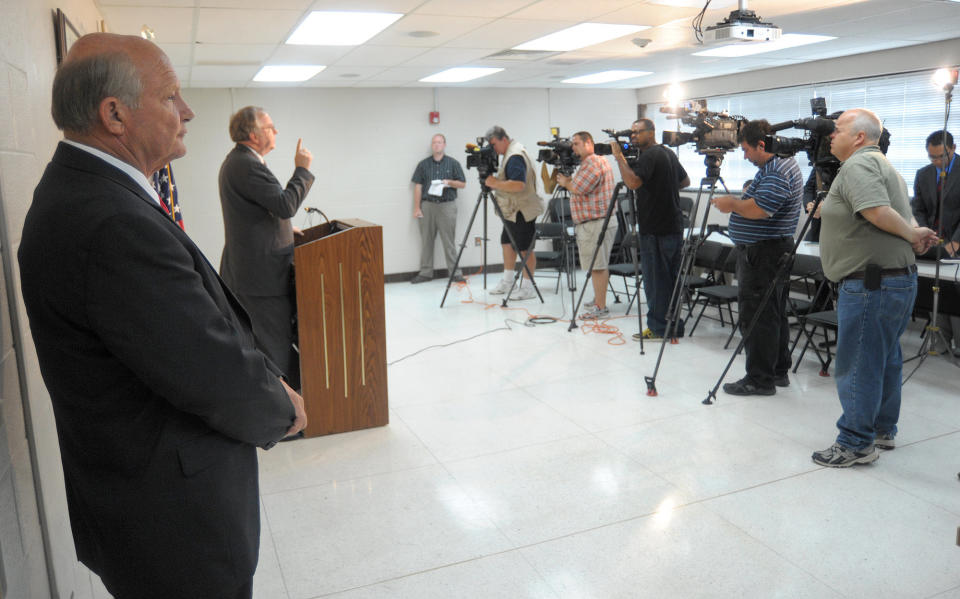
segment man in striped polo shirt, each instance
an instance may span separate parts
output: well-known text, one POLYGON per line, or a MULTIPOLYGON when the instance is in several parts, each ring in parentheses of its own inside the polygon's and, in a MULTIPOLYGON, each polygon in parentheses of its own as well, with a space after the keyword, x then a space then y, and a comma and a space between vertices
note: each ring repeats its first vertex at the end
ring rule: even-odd
POLYGON ((777 156, 767 151, 763 139, 772 132, 767 120, 754 120, 743 125, 740 131, 740 142, 745 158, 760 169, 739 199, 730 195, 713 197, 712 204, 721 212, 730 213, 729 235, 737 246, 737 276, 739 288, 739 310, 741 327, 747 328, 759 312, 756 323, 745 339, 746 375, 737 382, 724 384, 724 392, 734 395, 774 395, 777 387, 789 386, 788 372, 791 362, 788 344, 789 336, 786 308, 789 286, 785 279, 777 282, 776 290, 764 307, 759 306, 765 291, 776 276, 778 262, 783 255, 792 251, 803 195, 803 176, 794 158, 777 156))
POLYGON ((575 231, 581 264, 586 268, 599 244, 599 250, 591 271, 591 278, 595 296, 594 307, 581 315, 582 319, 596 319, 610 316, 606 304, 606 295, 609 276, 608 261, 617 227, 616 220, 610 219, 601 245, 599 239, 607 209, 613 197, 614 183, 612 168, 607 160, 595 154, 593 138, 589 132, 581 131, 572 136, 572 150, 580 159, 580 165, 573 176, 558 175, 557 183, 571 192, 571 216, 575 224, 575 231))

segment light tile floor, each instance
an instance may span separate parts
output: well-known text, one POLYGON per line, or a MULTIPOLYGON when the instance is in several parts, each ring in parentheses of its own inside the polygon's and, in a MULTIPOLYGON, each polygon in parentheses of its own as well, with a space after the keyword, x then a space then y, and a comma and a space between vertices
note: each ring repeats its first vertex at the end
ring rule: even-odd
MULTIPOLYGON (((579 328, 569 333, 566 323, 523 326, 528 312, 557 316, 570 313, 569 293, 555 294, 549 278, 540 278, 546 304, 530 299, 501 310, 498 296, 486 296, 479 276, 470 278, 469 289, 453 287, 445 308, 438 308, 446 282, 388 284, 386 290, 390 426, 282 444, 260 455, 263 535, 254 595, 259 599, 374 598, 850 597, 960 597, 960 547, 954 546, 960 518, 960 370, 940 358, 930 358, 905 388, 898 448, 871 465, 843 470, 821 469, 811 462, 810 453, 832 443, 840 410, 832 378, 821 378, 815 358, 808 356, 789 386, 772 397, 734 398, 719 392, 714 406, 702 405, 733 351, 721 349, 729 329, 704 320, 693 337, 665 347, 653 397, 647 396, 644 376, 652 375, 661 345, 647 342, 644 355, 629 336, 638 330, 637 317, 623 318, 624 304, 609 303, 622 337, 579 328), (426 347, 454 342, 489 331, 494 332, 404 358, 426 347)), ((917 352, 919 323, 902 340, 906 354, 917 352)), ((726 380, 742 377, 743 361, 737 358, 726 380)))

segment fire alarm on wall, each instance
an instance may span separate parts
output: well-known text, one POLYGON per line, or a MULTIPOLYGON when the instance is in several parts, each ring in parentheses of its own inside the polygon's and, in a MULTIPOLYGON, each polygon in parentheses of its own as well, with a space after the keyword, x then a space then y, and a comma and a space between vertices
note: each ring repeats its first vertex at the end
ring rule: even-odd
POLYGON ((439 124, 440 120, 440 115, 438 111, 431 111, 429 114, 429 120, 430 124, 439 124))

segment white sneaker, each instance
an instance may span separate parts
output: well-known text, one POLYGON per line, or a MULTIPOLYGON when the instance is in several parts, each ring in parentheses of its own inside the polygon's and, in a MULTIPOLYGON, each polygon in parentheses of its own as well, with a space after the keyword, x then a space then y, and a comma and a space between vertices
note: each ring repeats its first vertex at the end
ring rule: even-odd
POLYGON ((536 297, 536 293, 532 287, 521 286, 519 289, 510 296, 510 299, 519 300, 524 300, 531 299, 536 297))
POLYGON ((514 282, 512 278, 510 279, 502 279, 495 288, 489 291, 490 294, 495 295, 499 295, 507 293, 513 286, 514 282))

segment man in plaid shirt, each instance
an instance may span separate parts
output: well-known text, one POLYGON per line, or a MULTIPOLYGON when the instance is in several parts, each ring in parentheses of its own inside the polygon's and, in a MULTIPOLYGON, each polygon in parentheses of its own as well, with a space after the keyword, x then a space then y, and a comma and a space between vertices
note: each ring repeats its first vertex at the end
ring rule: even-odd
POLYGON ((600 238, 607 209, 613 197, 614 185, 613 171, 608 161, 594 153, 594 142, 590 133, 582 131, 572 135, 572 150, 580 159, 580 166, 572 177, 558 174, 557 183, 571 192, 571 215, 574 223, 581 264, 587 266, 596 248, 600 248, 593 266, 591 278, 596 298, 591 309, 582 315, 585 320, 607 317, 609 312, 606 306, 606 290, 609 278, 608 261, 617 227, 616 220, 611 219, 601 242, 600 238))

